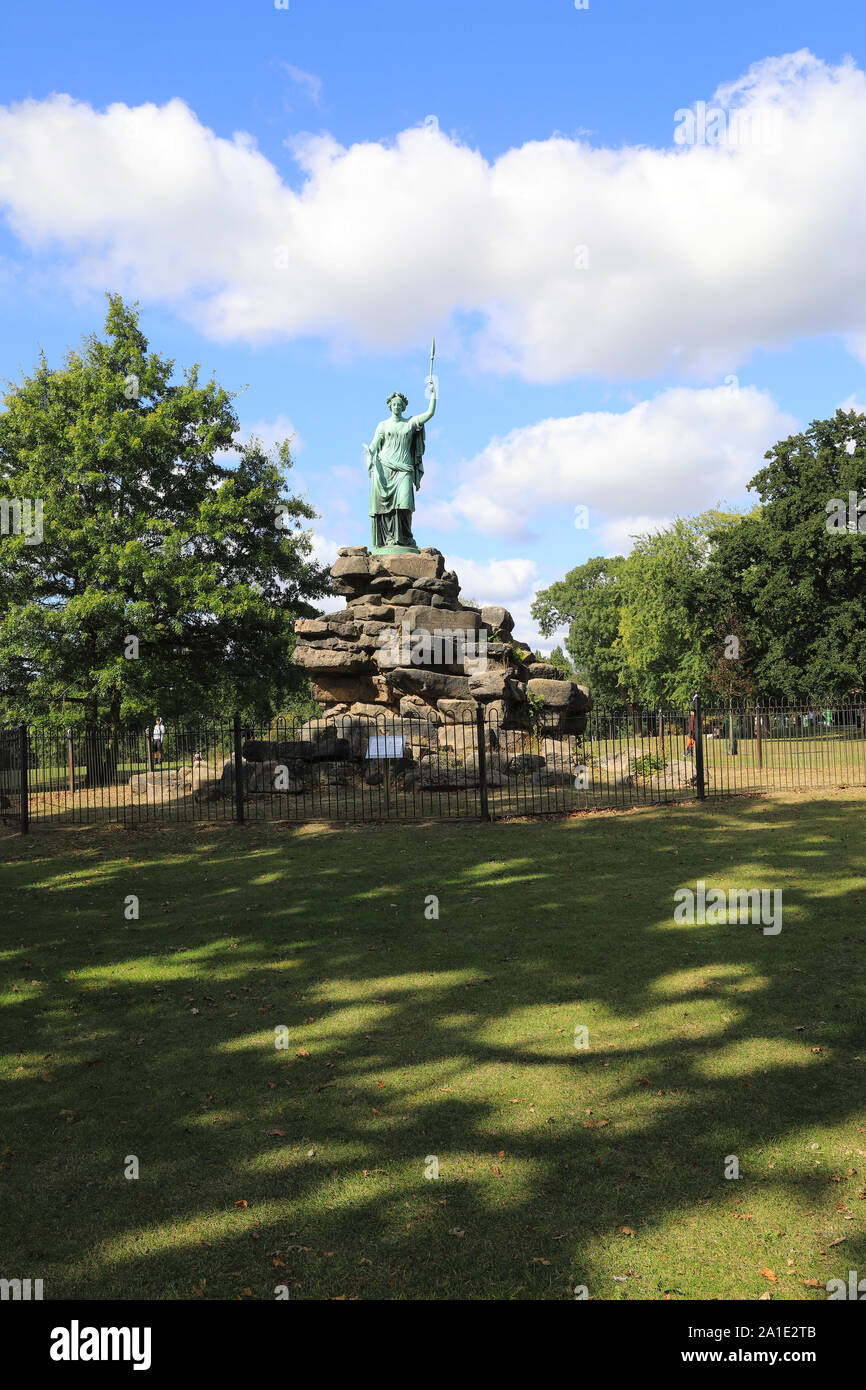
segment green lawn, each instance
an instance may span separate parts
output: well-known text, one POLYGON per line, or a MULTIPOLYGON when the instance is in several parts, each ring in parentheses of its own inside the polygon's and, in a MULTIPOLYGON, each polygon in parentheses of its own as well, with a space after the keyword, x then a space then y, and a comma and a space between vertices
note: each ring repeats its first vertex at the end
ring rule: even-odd
POLYGON ((541 822, 360 827, 81 828, 2 837, 0 1213, 3 1277, 42 1277, 45 1298, 272 1299, 279 1283, 295 1298, 567 1299, 583 1284, 594 1299, 823 1299, 825 1280, 866 1268, 865 795, 851 791, 818 798, 719 801, 541 822), (702 877, 710 886, 782 888, 785 926, 777 937, 751 925, 675 926, 673 892, 702 877), (140 920, 124 920, 126 895, 140 897, 140 920), (724 1179, 727 1155, 738 1156, 741 1179, 724 1179), (426 896, 439 897, 439 921, 425 918, 426 896), (138 1156, 140 1178, 124 1178, 127 1155, 138 1156), (589 1051, 574 1047, 577 1026, 589 1028, 589 1051), (279 1025, 288 1026, 288 1050, 274 1047, 279 1025))

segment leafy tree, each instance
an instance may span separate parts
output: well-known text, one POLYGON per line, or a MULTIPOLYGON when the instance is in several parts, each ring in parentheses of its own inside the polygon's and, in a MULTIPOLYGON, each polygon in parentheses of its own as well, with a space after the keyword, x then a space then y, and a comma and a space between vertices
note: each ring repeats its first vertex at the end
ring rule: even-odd
POLYGON ((619 702, 627 692, 624 681, 622 652, 617 648, 622 597, 621 578, 628 561, 620 557, 611 558, 595 557, 568 572, 565 578, 538 592, 531 611, 543 635, 549 635, 566 624, 570 627, 564 647, 575 667, 583 676, 597 702, 619 702))
POLYGON ((780 442, 765 454, 769 464, 757 473, 749 487, 760 496, 761 508, 716 540, 713 562, 717 592, 726 590, 742 621, 744 637, 761 694, 796 700, 813 696, 837 698, 866 687, 866 416, 837 409, 833 419, 812 422, 806 431, 780 442), (845 517, 837 518, 834 502, 840 503, 845 517))
POLYGON ((110 295, 103 339, 93 334, 56 369, 42 356, 34 373, 7 391, 0 419, 0 490, 7 498, 40 500, 43 509, 42 540, 22 534, 0 536, 0 690, 6 718, 40 718, 71 703, 86 721, 139 719, 159 710, 166 719, 227 712, 235 706, 267 716, 300 680, 289 664, 295 615, 312 614, 311 600, 326 592, 326 573, 311 559, 311 541, 302 524, 316 515, 307 503, 287 492, 286 475, 292 463, 287 442, 271 457, 258 440, 236 441, 239 426, 230 394, 211 380, 203 384, 194 366, 172 385, 173 363, 149 351, 135 308, 110 295), (234 466, 225 451, 238 453, 234 466))
POLYGON ((713 591, 709 581, 709 563, 715 536, 740 522, 742 515, 713 509, 694 518, 678 519, 661 531, 638 537, 620 581, 622 600, 619 628, 619 640, 630 686, 643 703, 686 705, 705 679, 708 651, 715 639, 716 612, 713 591))

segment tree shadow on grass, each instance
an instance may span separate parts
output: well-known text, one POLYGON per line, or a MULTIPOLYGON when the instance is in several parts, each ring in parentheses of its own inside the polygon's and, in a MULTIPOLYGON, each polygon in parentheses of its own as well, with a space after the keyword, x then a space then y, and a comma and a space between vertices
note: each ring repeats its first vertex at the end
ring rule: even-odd
POLYGON ((269 1298, 285 1282, 292 1297, 563 1298, 584 1284, 593 1298, 758 1297, 775 1273, 774 1298, 825 1297, 824 1282, 865 1264, 861 1192, 866 1191, 862 930, 866 872, 855 803, 741 802, 544 824, 271 832, 244 830, 81 837, 58 863, 56 834, 16 850, 7 874, 20 885, 5 932, 4 1119, 6 1211, 27 1212, 26 1228, 3 1236, 9 1272, 44 1277, 46 1297, 269 1298), (702 878, 714 886, 782 888, 786 918, 778 937, 750 925, 676 926, 673 892, 702 878), (140 900, 140 920, 124 921, 123 902, 133 892, 140 900), (139 1180, 123 1178, 128 1155, 140 1159, 139 1180), (274 1027, 288 1027, 288 1050, 276 1048, 274 1027), (575 1048, 575 1027, 588 1028, 589 1049, 575 1048), (439 920, 424 917, 430 894, 439 898, 439 920), (732 1157, 740 1162, 740 1180, 724 1178, 732 1157))

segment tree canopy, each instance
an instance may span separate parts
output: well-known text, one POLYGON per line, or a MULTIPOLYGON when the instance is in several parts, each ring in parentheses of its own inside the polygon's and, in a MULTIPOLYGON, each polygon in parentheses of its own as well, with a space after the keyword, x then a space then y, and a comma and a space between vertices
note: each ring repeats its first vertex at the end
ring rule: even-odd
POLYGON ((119 720, 146 716, 157 708, 166 716, 194 716, 240 708, 266 716, 299 681, 290 663, 294 616, 313 613, 312 602, 327 590, 327 573, 313 560, 311 538, 304 526, 316 513, 286 487, 291 458, 288 441, 270 454, 255 437, 241 442, 231 394, 192 366, 175 379, 174 363, 149 350, 136 308, 110 295, 103 337, 93 334, 56 369, 42 356, 33 374, 7 390, 0 418, 0 491, 8 498, 42 504, 41 538, 21 532, 0 537, 0 698, 5 718, 35 718, 60 711, 65 702, 85 718, 119 720))
POLYGON ((715 509, 638 537, 629 557, 593 557, 538 594, 531 610, 546 636, 568 624, 566 649, 598 700, 685 704, 696 690, 724 696, 758 695, 794 701, 820 697, 839 699, 866 688, 866 415, 838 410, 832 420, 814 421, 805 432, 779 442, 764 455, 767 463, 748 485, 760 500, 748 513, 715 509))

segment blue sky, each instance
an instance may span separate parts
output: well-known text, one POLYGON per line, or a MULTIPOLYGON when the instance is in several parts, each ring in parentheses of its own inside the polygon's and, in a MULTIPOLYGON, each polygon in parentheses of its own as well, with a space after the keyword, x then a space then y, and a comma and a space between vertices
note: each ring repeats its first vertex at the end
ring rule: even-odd
POLYGON ((429 435, 415 530, 419 545, 437 545, 459 571, 466 595, 509 606, 525 639, 540 642, 528 615, 533 592, 593 554, 623 552, 632 534, 725 500, 736 504, 773 440, 844 404, 861 407, 866 356, 866 21, 850 1, 694 5, 548 1, 415 4, 245 0, 238 3, 48 4, 6 12, 0 70, 0 376, 16 380, 43 347, 52 361, 102 323, 104 289, 138 299, 150 343, 182 364, 197 361, 229 388, 246 387, 237 404, 243 427, 270 439, 296 434, 296 481, 321 513, 314 529, 320 555, 369 540, 363 441, 370 441, 390 390, 402 389, 420 412, 431 333, 436 333, 440 405, 429 435), (685 111, 696 112, 691 144, 674 140, 685 111), (722 115, 706 135, 697 116, 697 102, 722 115), (589 529, 574 527, 577 506, 588 507, 589 529))

